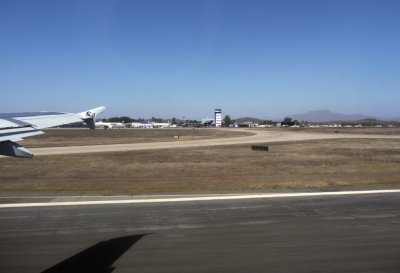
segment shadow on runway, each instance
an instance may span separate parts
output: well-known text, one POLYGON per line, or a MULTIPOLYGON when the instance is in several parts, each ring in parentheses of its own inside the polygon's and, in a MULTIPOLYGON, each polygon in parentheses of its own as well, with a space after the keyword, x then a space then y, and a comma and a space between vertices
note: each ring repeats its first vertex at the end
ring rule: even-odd
POLYGON ((137 235, 120 237, 100 242, 73 256, 57 264, 42 272, 43 273, 94 273, 111 273, 115 268, 110 266, 116 261, 131 247, 144 236, 149 234, 141 234, 137 235))

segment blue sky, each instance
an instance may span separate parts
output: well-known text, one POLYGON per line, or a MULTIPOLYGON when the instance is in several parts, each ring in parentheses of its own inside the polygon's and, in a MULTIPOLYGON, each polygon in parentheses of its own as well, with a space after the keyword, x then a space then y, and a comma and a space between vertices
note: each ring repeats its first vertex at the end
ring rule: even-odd
POLYGON ((233 117, 250 116, 264 118, 275 118, 322 108, 343 113, 357 113, 381 117, 400 117, 400 1, 379 0, 291 1, 189 1, 132 1, 68 0, 35 1, 1 0, 0 6, 0 112, 51 110, 74 112, 101 105, 109 107, 103 116, 127 115, 134 117, 174 117, 199 118, 211 116, 216 106, 233 117))

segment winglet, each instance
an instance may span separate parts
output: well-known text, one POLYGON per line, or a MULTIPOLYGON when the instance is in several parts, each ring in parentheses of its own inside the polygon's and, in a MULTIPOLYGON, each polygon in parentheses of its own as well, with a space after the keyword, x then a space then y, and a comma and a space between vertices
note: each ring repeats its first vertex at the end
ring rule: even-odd
POLYGON ((105 106, 101 106, 93 109, 82 112, 78 114, 82 119, 93 118, 94 118, 99 114, 105 110, 106 108, 105 106))
POLYGON ((96 116, 102 112, 107 108, 103 106, 102 106, 100 107, 99 107, 89 110, 79 113, 78 114, 83 121, 87 124, 90 129, 95 129, 95 120, 96 116))

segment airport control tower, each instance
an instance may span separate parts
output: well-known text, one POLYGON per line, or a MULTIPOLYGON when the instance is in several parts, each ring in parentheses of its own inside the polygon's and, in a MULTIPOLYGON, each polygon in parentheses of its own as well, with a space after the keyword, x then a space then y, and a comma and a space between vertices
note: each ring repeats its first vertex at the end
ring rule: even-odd
POLYGON ((215 109, 214 114, 215 112, 215 116, 214 121, 215 127, 221 127, 222 123, 222 113, 221 109, 215 109))

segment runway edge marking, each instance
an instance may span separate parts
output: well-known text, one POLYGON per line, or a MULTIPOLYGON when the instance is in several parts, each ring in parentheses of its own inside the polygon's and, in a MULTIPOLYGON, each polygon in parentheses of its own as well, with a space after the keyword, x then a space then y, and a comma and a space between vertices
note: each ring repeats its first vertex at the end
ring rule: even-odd
POLYGON ((21 203, 4 204, 0 204, 0 209, 5 208, 16 208, 39 207, 69 206, 98 205, 128 204, 160 203, 175 202, 211 201, 226 200, 256 199, 277 198, 305 197, 326 196, 355 195, 377 194, 392 193, 400 193, 400 189, 390 189, 388 190, 379 190, 357 191, 322 192, 292 193, 264 194, 233 195, 229 196, 215 196, 193 197, 169 198, 143 199, 117 200, 95 201, 84 201, 62 202, 21 203))

